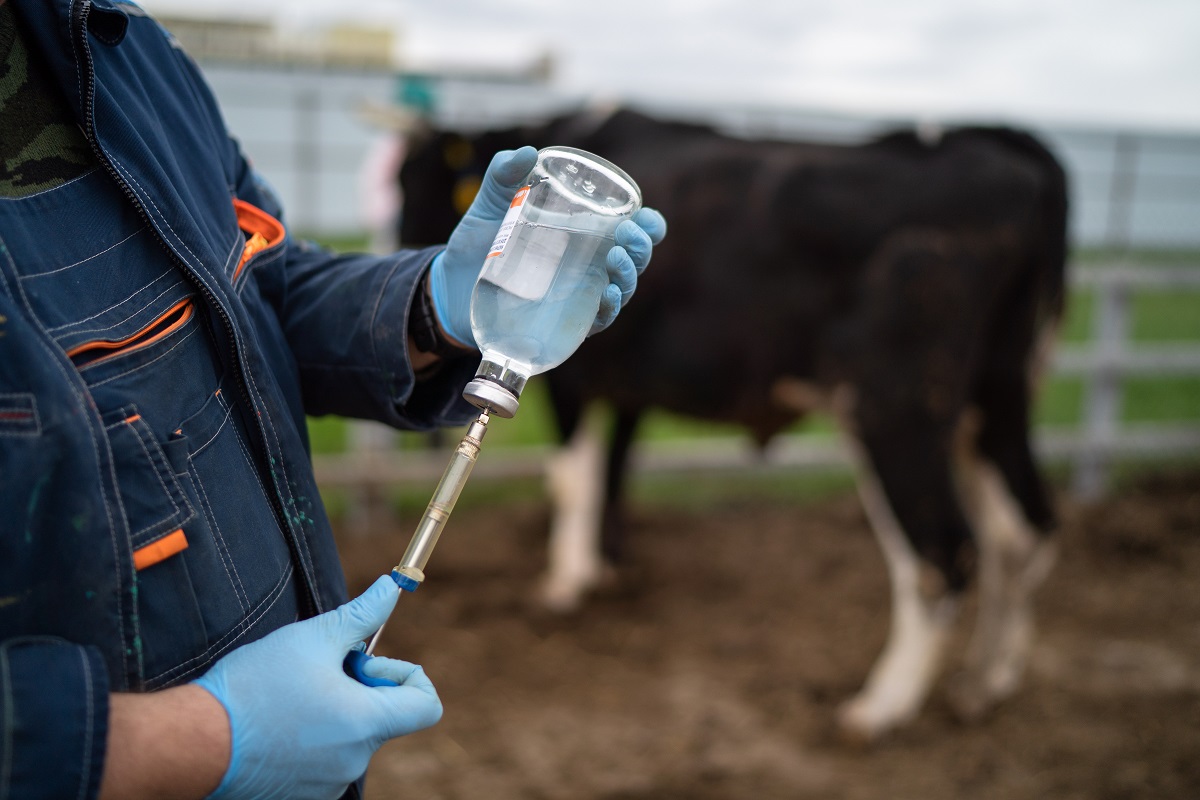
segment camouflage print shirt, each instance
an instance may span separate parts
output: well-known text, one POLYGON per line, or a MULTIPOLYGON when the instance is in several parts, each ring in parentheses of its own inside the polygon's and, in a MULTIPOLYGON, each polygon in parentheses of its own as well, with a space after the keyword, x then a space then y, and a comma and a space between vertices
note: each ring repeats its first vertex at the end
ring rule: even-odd
POLYGON ((0 0, 0 197, 23 197, 53 188, 81 174, 95 164, 95 159, 58 86, 51 81, 41 58, 24 44, 12 6, 0 0))

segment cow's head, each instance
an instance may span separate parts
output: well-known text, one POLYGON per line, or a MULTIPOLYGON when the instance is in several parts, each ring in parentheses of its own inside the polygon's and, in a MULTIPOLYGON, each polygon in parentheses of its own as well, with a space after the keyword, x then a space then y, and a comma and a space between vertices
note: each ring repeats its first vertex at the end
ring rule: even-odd
POLYGON ((477 138, 446 131, 427 131, 409 138, 407 155, 400 172, 400 183, 404 204, 400 228, 400 240, 406 246, 423 246, 445 242, 475 196, 492 153, 479 153, 477 138))
MULTIPOLYGON (((580 147, 606 157, 610 143, 604 134, 618 119, 627 119, 629 112, 619 112, 609 107, 601 109, 590 107, 526 126, 494 130, 473 134, 431 129, 412 131, 407 138, 407 156, 399 174, 404 204, 399 237, 406 247, 444 243, 475 196, 487 167, 496 152, 528 145, 539 148, 554 144, 580 147)), ((623 138, 636 138, 640 133, 623 138)))

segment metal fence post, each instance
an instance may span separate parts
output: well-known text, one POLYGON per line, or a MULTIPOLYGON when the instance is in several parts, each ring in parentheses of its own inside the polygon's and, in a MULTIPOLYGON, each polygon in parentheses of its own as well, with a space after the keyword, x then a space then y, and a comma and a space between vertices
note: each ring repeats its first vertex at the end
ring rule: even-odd
POLYGON ((296 197, 298 208, 292 213, 298 230, 310 231, 320 227, 319 211, 321 134, 320 127, 321 104, 318 92, 314 90, 303 90, 294 95, 294 167, 296 176, 296 197))
POLYGON ((1084 500, 1096 500, 1107 488, 1110 462, 1118 428, 1122 402, 1122 371, 1121 360, 1125 350, 1128 325, 1130 286, 1123 278, 1098 283, 1096 290, 1093 347, 1097 357, 1096 368, 1088 381, 1085 401, 1083 426, 1084 442, 1073 476, 1073 487, 1077 496, 1084 500))
POLYGON ((1114 146, 1114 157, 1109 197, 1107 236, 1109 245, 1119 250, 1126 250, 1132 245, 1134 234, 1133 227, 1134 197, 1138 173, 1139 142, 1135 135, 1122 133, 1116 136, 1114 146))

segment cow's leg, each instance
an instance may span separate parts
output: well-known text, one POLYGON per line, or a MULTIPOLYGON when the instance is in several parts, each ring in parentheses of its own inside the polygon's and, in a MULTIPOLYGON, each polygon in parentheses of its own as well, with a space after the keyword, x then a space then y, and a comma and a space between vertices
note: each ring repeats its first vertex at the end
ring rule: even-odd
POLYGON ((839 724, 844 735, 857 741, 870 741, 917 715, 940 669, 946 644, 955 621, 972 551, 970 532, 957 500, 951 469, 951 434, 942 426, 918 419, 893 419, 885 426, 869 426, 860 432, 859 487, 865 510, 883 552, 891 583, 891 628, 883 651, 874 665, 862 690, 839 710, 839 724))
POLYGON ((543 604, 551 610, 563 613, 577 609, 585 593, 600 583, 604 567, 600 552, 600 531, 602 502, 602 444, 593 427, 585 422, 577 426, 565 446, 547 462, 546 476, 553 509, 548 556, 547 572, 542 581, 541 594, 543 604))
POLYGON ((605 480, 601 550, 606 561, 613 564, 621 563, 625 554, 623 506, 622 499, 630 451, 641 415, 638 411, 619 410, 615 413, 607 460, 605 480))
POLYGON ((977 624, 967 651, 965 669, 952 683, 950 698, 957 712, 966 719, 976 719, 1018 689, 1033 641, 1033 595, 1053 568, 1057 545, 1047 534, 1053 527, 1053 512, 1029 448, 1027 412, 1028 404, 1022 381, 1014 379, 1005 386, 992 385, 985 394, 984 415, 975 450, 967 449, 963 465, 964 488, 979 537, 980 557, 979 610, 977 624))

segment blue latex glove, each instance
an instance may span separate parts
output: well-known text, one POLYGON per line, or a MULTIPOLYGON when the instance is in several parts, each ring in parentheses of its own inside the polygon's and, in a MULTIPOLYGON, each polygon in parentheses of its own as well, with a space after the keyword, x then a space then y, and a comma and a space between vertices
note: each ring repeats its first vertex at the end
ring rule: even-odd
MULTIPOLYGON (((476 346, 470 325, 470 298, 477 277, 516 191, 524 182, 536 162, 537 152, 533 147, 527 146, 515 150, 498 152, 492 159, 474 201, 452 234, 445 250, 435 258, 430 270, 430 289, 435 311, 442 326, 451 337, 468 346, 476 346)), ((638 277, 649 263, 652 247, 666 236, 666 223, 662 215, 653 209, 643 208, 631 219, 620 223, 615 231, 616 245, 610 250, 606 262, 610 283, 603 294, 597 315, 588 335, 594 334, 610 325, 636 288, 638 277)))
POLYGON ((384 624, 399 595, 396 584, 389 576, 380 577, 363 595, 333 611, 284 627, 225 656, 196 682, 220 701, 231 718, 232 750, 229 768, 212 798, 336 798, 366 771, 371 756, 386 740, 431 726, 439 720, 443 710, 435 689, 420 666, 381 657, 370 658, 364 669, 370 675, 396 681, 396 687, 367 687, 345 674, 341 665, 346 652, 384 624))

